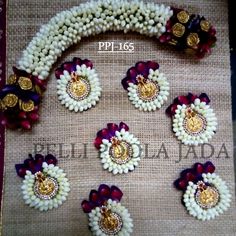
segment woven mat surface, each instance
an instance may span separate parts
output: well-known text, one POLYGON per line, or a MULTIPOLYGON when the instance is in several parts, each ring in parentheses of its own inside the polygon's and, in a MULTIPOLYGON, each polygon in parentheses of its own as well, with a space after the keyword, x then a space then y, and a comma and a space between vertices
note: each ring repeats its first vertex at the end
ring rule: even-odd
MULTIPOLYGON (((50 79, 41 109, 40 123, 34 126, 32 132, 21 133, 14 131, 6 131, 6 142, 3 211, 3 235, 10 236, 52 236, 56 235, 69 236, 85 236, 89 235, 87 216, 82 211, 80 204, 83 199, 88 197, 89 191, 102 183, 115 184, 123 190, 124 195, 122 202, 129 210, 134 221, 134 236, 179 235, 235 235, 236 231, 235 222, 235 200, 233 196, 232 207, 224 214, 209 222, 201 222, 188 215, 186 210, 181 204, 181 193, 172 187, 172 183, 178 176, 180 171, 198 161, 205 162, 205 158, 201 158, 201 147, 195 148, 197 158, 191 153, 184 158, 188 151, 188 147, 182 146, 183 158, 179 163, 179 144, 171 131, 171 121, 165 114, 165 109, 174 97, 191 91, 195 93, 207 92, 211 99, 211 105, 215 110, 219 123, 218 130, 211 143, 214 147, 214 154, 211 159, 216 166, 216 171, 227 183, 234 197, 234 180, 231 108, 230 72, 228 30, 227 1, 213 0, 186 1, 182 0, 174 1, 163 0, 161 3, 183 7, 193 13, 199 13, 205 16, 216 26, 218 41, 211 56, 201 61, 197 61, 159 44, 156 39, 143 36, 133 33, 128 34, 118 33, 107 33, 84 39, 78 44, 67 50, 52 69, 50 79), (50 150, 60 157, 58 165, 66 171, 71 184, 71 191, 66 202, 60 207, 46 213, 42 213, 25 205, 20 190, 22 180, 16 176, 14 165, 23 161, 29 153, 34 153, 35 148, 45 154, 50 150), (56 80, 53 74, 54 69, 64 61, 72 59, 74 56, 91 59, 101 79, 103 91, 99 104, 94 108, 81 114, 72 113, 59 104, 56 92, 56 80), (125 121, 130 127, 130 132, 137 136, 148 151, 137 169, 133 172, 125 175, 115 176, 102 169, 97 151, 92 144, 98 130, 105 127, 106 123, 125 121), (159 61, 161 72, 165 73, 170 82, 171 89, 168 101, 160 110, 152 113, 140 112, 134 108, 128 100, 127 95, 120 83, 128 68, 140 60, 151 60, 159 61), (134 53, 106 54, 98 53, 98 41, 111 41, 117 43, 134 42, 134 53), (220 158, 216 158, 224 143, 229 157, 225 159, 225 154, 221 154, 220 158), (169 156, 161 155, 156 157, 163 143, 169 156), (84 147, 86 143, 86 157, 84 157, 84 147)), ((7 67, 9 76, 12 67, 20 57, 23 50, 31 40, 41 25, 48 22, 56 13, 74 6, 79 5, 80 1, 38 0, 8 0, 7 67)), ((206 150, 205 155, 209 154, 210 150, 206 150)))

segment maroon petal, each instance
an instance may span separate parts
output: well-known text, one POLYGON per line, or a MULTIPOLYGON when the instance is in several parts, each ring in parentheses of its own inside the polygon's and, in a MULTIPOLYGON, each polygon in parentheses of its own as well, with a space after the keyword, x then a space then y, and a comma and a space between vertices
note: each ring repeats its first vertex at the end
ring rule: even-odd
POLYGON ((109 130, 106 128, 103 129, 99 131, 98 130, 97 137, 99 137, 103 139, 110 139, 111 136, 109 130))
POLYGON ((42 165, 42 164, 44 161, 44 156, 40 154, 36 154, 35 157, 35 161, 37 165, 42 165))
POLYGON ((95 203, 99 201, 99 195, 97 191, 95 190, 91 190, 89 197, 89 201, 95 203))
POLYGON ((190 103, 193 103, 196 98, 198 98, 198 96, 191 93, 188 93, 187 97, 190 103))
POLYGON ((82 64, 82 60, 80 58, 74 57, 73 59, 73 63, 80 66, 82 64))
POLYGON ((214 173, 215 169, 215 167, 212 162, 209 161, 205 163, 204 166, 204 172, 207 173, 214 173))
POLYGON ((127 78, 132 80, 136 80, 136 78, 138 74, 138 73, 135 67, 131 67, 127 72, 127 78))
POLYGON ((178 189, 181 190, 185 190, 187 186, 188 182, 185 180, 181 178, 179 179, 178 179, 174 182, 174 186, 178 189))
POLYGON ((109 123, 108 122, 107 127, 110 132, 112 136, 116 134, 115 133, 118 129, 118 125, 114 123, 109 123))
POLYGON ((90 213, 92 209, 92 207, 90 203, 86 200, 84 200, 81 204, 82 208, 85 213, 90 213))
POLYGON ((35 112, 31 112, 31 114, 30 112, 28 116, 30 120, 30 121, 35 122, 39 119, 39 114, 35 112))
POLYGON ((187 96, 178 96, 177 100, 178 98, 178 103, 181 105, 185 104, 186 105, 190 104, 190 101, 189 101, 187 96))
POLYGON ((115 186, 111 186, 111 199, 114 200, 120 201, 123 195, 122 191, 117 187, 115 186))
POLYGON ((56 157, 51 154, 47 154, 49 155, 45 156, 45 161, 47 164, 51 164, 56 165, 57 164, 57 160, 56 157))
POLYGON ((18 114, 19 119, 20 118, 21 119, 26 119, 27 117, 26 112, 22 111, 18 114))
POLYGON ((201 93, 199 97, 199 98, 201 102, 205 102, 207 104, 211 103, 210 102, 210 100, 207 94, 205 93, 201 93))
POLYGON ((25 121, 21 121, 20 124, 22 128, 26 130, 30 130, 31 128, 31 123, 27 120, 23 120, 25 121))
POLYGON ((193 172, 193 169, 187 169, 183 171, 182 170, 181 175, 182 179, 186 180, 187 182, 192 181, 192 182, 195 181, 196 177, 193 172))
POLYGON ((90 67, 92 69, 93 68, 93 64, 90 60, 86 59, 82 61, 83 62, 81 63, 86 65, 86 67, 90 67))
POLYGON ((122 79, 121 83, 124 89, 125 89, 126 91, 129 86, 128 82, 129 84, 128 80, 129 82, 129 78, 125 77, 126 78, 122 79))
POLYGON ((100 149, 100 145, 102 144, 102 138, 98 137, 97 137, 94 142, 95 147, 98 149, 100 149))
POLYGON ((26 174, 27 169, 26 169, 24 164, 16 164, 15 167, 18 177, 19 176, 23 178, 24 178, 24 177, 26 174))
POLYGON ((63 75, 63 69, 59 68, 55 70, 55 75, 57 79, 60 79, 60 76, 63 75))
POLYGON ((109 186, 105 184, 101 184, 99 187, 98 192, 100 196, 101 197, 106 199, 110 198, 111 190, 109 186))
POLYGON ((204 168, 202 164, 200 163, 195 163, 194 165, 194 169, 198 175, 202 174, 204 172, 204 168))
POLYGON ((148 61, 147 64, 148 69, 151 69, 155 70, 159 69, 159 64, 157 62, 153 61, 148 61))
POLYGON ((63 70, 67 70, 70 74, 72 71, 75 71, 75 67, 74 63, 70 62, 65 62, 62 66, 63 70))
POLYGON ((145 62, 137 62, 135 66, 136 70, 138 74, 141 74, 145 77, 147 77, 149 72, 147 65, 145 62))
POLYGON ((175 115, 175 112, 177 108, 177 104, 171 104, 166 110, 166 114, 171 117, 175 115))
POLYGON ((128 125, 123 122, 120 122, 119 127, 119 132, 121 129, 125 129, 125 131, 128 131, 129 129, 128 125))
POLYGON ((24 70, 19 69, 13 66, 13 70, 14 74, 18 76, 18 77, 22 76, 23 77, 29 77, 29 74, 24 70))

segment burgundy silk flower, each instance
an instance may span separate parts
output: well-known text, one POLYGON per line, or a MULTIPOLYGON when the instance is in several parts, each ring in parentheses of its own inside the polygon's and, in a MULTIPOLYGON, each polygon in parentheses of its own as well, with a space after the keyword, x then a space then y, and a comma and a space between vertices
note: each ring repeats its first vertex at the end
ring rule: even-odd
POLYGON ((123 195, 122 191, 116 186, 113 186, 109 187, 109 186, 105 184, 101 184, 98 189, 99 190, 91 190, 89 195, 89 199, 87 200, 83 200, 81 204, 82 208, 85 213, 90 213, 94 208, 103 206, 109 198, 110 199, 114 201, 120 202, 121 199, 123 195))
POLYGON ((110 140, 114 136, 116 131, 122 131, 120 130, 125 129, 125 131, 128 131, 129 129, 128 125, 123 122, 119 122, 121 123, 118 125, 114 123, 109 123, 107 124, 107 128, 105 128, 97 132, 97 134, 96 138, 94 142, 95 147, 98 149, 100 149, 100 145, 102 144, 102 140, 105 139, 110 140))
POLYGON ((136 79, 138 75, 142 75, 145 78, 147 78, 149 73, 150 68, 151 69, 156 70, 159 68, 159 64, 157 62, 153 61, 148 61, 146 62, 140 61, 136 63, 135 66, 128 69, 126 76, 121 82, 124 89, 127 90, 129 83, 132 83, 137 84, 137 79, 136 79))
POLYGON ((194 183, 196 183, 201 180, 203 179, 202 176, 203 173, 214 173, 215 169, 215 167, 212 162, 208 161, 207 162, 203 164, 199 163, 195 163, 192 168, 186 169, 182 171, 179 178, 174 182, 174 186, 179 190, 185 191, 188 185, 189 180, 190 181, 194 183))
POLYGON ((166 109, 166 114, 171 117, 175 115, 175 111, 176 111, 178 105, 184 105, 182 104, 189 105, 194 102, 195 99, 199 98, 201 102, 206 102, 204 103, 209 104, 210 102, 210 100, 207 94, 206 93, 202 93, 198 96, 194 94, 190 93, 187 94, 189 95, 183 96, 179 96, 174 99, 172 104, 166 109))
POLYGON ((84 64, 86 67, 90 67, 91 69, 93 68, 93 64, 90 60, 86 59, 82 60, 81 58, 74 57, 72 62, 67 62, 63 63, 60 67, 55 70, 55 75, 57 79, 60 79, 60 76, 63 75, 64 70, 68 71, 70 73, 74 71, 76 71, 76 67, 77 65, 80 66, 84 64))
POLYGON ((26 172, 27 170, 34 174, 39 171, 42 171, 42 166, 43 162, 45 162, 49 165, 50 164, 56 165, 57 164, 57 160, 56 157, 51 154, 49 154, 44 157, 44 156, 40 154, 36 154, 34 157, 30 154, 29 153, 29 158, 26 159, 23 164, 16 164, 15 166, 18 177, 19 176, 23 178, 26 174, 26 172))

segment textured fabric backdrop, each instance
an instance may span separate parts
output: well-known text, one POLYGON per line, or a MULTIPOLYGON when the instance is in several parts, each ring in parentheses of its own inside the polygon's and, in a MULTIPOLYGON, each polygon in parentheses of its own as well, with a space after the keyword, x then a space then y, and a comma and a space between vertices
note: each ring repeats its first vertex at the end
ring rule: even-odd
MULTIPOLYGON (((97 188, 100 183, 114 184, 119 186, 124 192, 122 202, 129 210, 134 221, 134 236, 169 235, 235 235, 235 201, 233 196, 232 206, 226 213, 209 222, 201 222, 188 215, 186 210, 181 204, 182 193, 173 188, 172 183, 178 176, 181 170, 190 166, 197 161, 206 161, 202 158, 194 158, 191 154, 180 162, 176 163, 179 157, 178 151, 179 145, 171 130, 171 121, 165 114, 165 109, 174 97, 191 91, 197 93, 206 92, 211 98, 211 104, 215 111, 219 122, 218 131, 211 141, 215 148, 215 153, 211 160, 216 164, 216 172, 226 180, 234 197, 234 174, 233 169, 230 75, 228 32, 227 1, 214 0, 208 1, 201 0, 197 1, 173 1, 163 0, 161 3, 183 7, 193 13, 199 13, 205 16, 216 26, 218 41, 211 56, 199 62, 159 44, 156 39, 152 39, 133 33, 128 34, 118 33, 108 33, 84 39, 77 45, 69 49, 58 61, 52 70, 49 83, 42 105, 40 123, 34 126, 32 132, 21 133, 14 131, 7 131, 6 138, 5 171, 3 210, 3 235, 12 236, 42 235, 83 236, 89 235, 87 215, 83 213, 80 204, 83 199, 88 197, 89 191, 93 188, 97 188), (34 144, 44 145, 43 153, 47 153, 47 147, 54 149, 54 153, 59 155, 59 144, 64 143, 62 152, 64 156, 71 153, 70 143, 75 144, 75 158, 59 158, 59 165, 67 172, 71 185, 71 191, 67 201, 57 209, 42 213, 25 205, 20 190, 22 180, 16 176, 14 164, 22 162, 30 152, 34 152, 34 144), (138 168, 133 172, 125 175, 115 176, 102 169, 97 151, 92 144, 98 130, 105 127, 106 123, 124 121, 130 126, 130 131, 138 137, 143 144, 148 144, 149 156, 157 154, 163 142, 170 158, 164 158, 164 154, 159 158, 143 158, 138 168), (53 74, 54 69, 63 62, 75 56, 92 60, 101 80, 103 91, 99 104, 94 108, 81 114, 72 113, 59 104, 56 93, 56 80, 53 74), (158 61, 162 72, 166 74, 171 86, 170 96, 165 106, 158 111, 149 113, 140 112, 134 108, 128 100, 127 95, 120 83, 128 68, 138 61, 151 59, 158 61), (106 54, 98 54, 98 41, 134 42, 134 53, 106 54), (228 152, 229 158, 225 158, 223 153, 220 158, 215 158, 224 142, 228 152), (79 158, 84 152, 82 143, 87 143, 87 158, 79 158), (56 144, 55 148, 48 144, 56 144)), ((80 1, 38 0, 8 0, 8 32, 7 37, 8 47, 8 76, 11 72, 11 68, 19 58, 23 50, 42 25, 58 12, 79 4, 80 1)), ((201 153, 200 148, 196 148, 196 152, 199 157, 201 153)), ((186 154, 188 148, 184 147, 182 151, 186 154)))

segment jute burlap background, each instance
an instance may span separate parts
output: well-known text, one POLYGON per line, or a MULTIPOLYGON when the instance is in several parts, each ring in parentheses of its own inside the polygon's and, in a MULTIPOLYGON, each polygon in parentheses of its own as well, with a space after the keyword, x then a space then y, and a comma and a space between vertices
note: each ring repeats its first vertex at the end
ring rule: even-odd
MULTIPOLYGON (((80 204, 83 199, 88 197, 89 191, 93 188, 97 188, 100 183, 116 184, 124 191, 122 202, 129 210, 134 220, 134 236, 169 235, 234 235, 236 231, 235 226, 235 201, 233 196, 232 206, 226 213, 209 222, 200 222, 188 215, 185 209, 181 204, 181 193, 173 188, 172 183, 182 169, 190 166, 197 161, 205 162, 205 158, 200 158, 202 152, 199 147, 195 149, 198 159, 191 154, 180 162, 176 163, 179 158, 179 145, 171 131, 171 120, 165 116, 165 109, 174 97, 191 91, 196 93, 205 92, 209 94, 219 122, 218 131, 211 142, 214 147, 215 152, 211 159, 215 164, 219 175, 226 180, 234 197, 234 182, 232 142, 229 48, 228 33, 227 1, 213 0, 186 1, 182 0, 174 1, 163 0, 161 3, 183 7, 194 13, 199 13, 205 16, 216 26, 218 39, 217 45, 211 56, 201 61, 197 61, 163 46, 155 40, 137 34, 109 33, 86 39, 67 51, 52 70, 51 76, 42 106, 40 123, 34 126, 32 132, 19 133, 7 130, 6 139, 5 172, 5 182, 3 206, 3 234, 7 236, 59 235, 66 236, 83 236, 90 235, 87 225, 87 216, 82 211, 80 204), (26 158, 28 153, 33 153, 36 145, 39 151, 46 154, 48 149, 53 149, 56 155, 61 157, 59 143, 63 143, 62 154, 69 158, 59 158, 59 165, 67 172, 71 185, 71 191, 67 201, 59 208, 45 213, 41 213, 24 205, 20 190, 22 180, 16 176, 14 165, 21 162, 26 158), (58 65, 75 56, 91 59, 100 76, 103 89, 102 97, 98 105, 94 108, 81 114, 72 113, 59 104, 56 93, 56 81, 52 72, 58 65), (123 121, 129 124, 131 132, 136 135, 147 148, 149 157, 143 158, 139 166, 134 172, 120 176, 115 176, 102 169, 97 151, 92 144, 97 131, 109 122, 118 122, 123 121), (128 100, 127 94, 121 86, 120 82, 129 67, 139 60, 148 60, 151 59, 160 62, 160 69, 168 77, 171 87, 169 100, 161 110, 151 113, 146 113, 135 110, 128 100), (98 54, 98 41, 112 41, 116 43, 133 42, 135 47, 134 53, 104 54, 98 54), (220 158, 216 158, 223 143, 227 149, 229 158, 225 158, 225 154, 221 154, 220 158), (168 157, 163 154, 158 158, 150 157, 157 154, 164 143, 168 157), (83 144, 87 144, 87 158, 78 157, 85 154, 83 144), (74 158, 70 156, 72 152, 71 143, 74 148, 74 158)), ((80 1, 38 0, 8 0, 8 33, 7 37, 8 47, 8 74, 23 50, 38 30, 41 24, 47 23, 57 12, 78 5, 80 1)), ((187 154, 188 148, 183 146, 183 156, 187 154)), ((209 147, 206 147, 205 157, 209 152, 209 147)))

